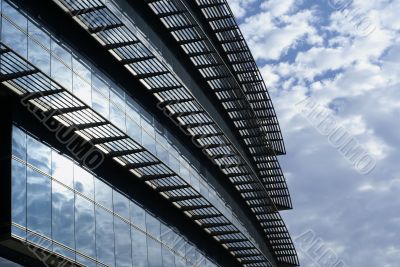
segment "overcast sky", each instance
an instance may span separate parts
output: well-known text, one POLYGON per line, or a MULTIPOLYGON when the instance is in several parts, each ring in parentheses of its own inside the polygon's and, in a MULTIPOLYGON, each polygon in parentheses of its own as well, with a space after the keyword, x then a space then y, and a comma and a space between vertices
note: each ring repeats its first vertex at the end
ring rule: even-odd
POLYGON ((317 261, 322 255, 321 251, 328 250, 336 259, 337 267, 349 266, 360 267, 400 267, 400 154, 398 148, 400 141, 400 0, 353 0, 306 0, 302 1, 286 0, 228 0, 262 72, 276 109, 286 144, 287 155, 279 158, 288 182, 294 206, 294 210, 282 212, 297 248, 302 266, 335 266, 317 261), (337 148, 338 143, 332 143, 332 133, 340 128, 352 142, 356 142, 364 153, 364 163, 349 159, 345 152, 346 147, 337 148), (322 129, 319 121, 311 118, 307 109, 311 104, 318 106, 331 124, 322 129), (296 104, 308 97, 309 106, 299 108, 296 104), (313 240, 323 247, 319 250, 308 247, 313 240))

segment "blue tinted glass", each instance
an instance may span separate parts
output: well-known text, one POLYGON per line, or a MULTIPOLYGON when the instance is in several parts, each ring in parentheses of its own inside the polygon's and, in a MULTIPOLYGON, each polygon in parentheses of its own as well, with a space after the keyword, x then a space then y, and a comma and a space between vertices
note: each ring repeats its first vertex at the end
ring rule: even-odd
POLYGON ((72 70, 70 69, 71 63, 71 54, 63 48, 53 41, 52 44, 52 52, 55 54, 51 56, 51 76, 59 83, 68 90, 72 91, 72 70))
POLYGON ((96 257, 95 246, 95 225, 94 208, 94 204, 88 200, 76 194, 75 199, 75 232, 76 250, 94 258, 96 257))
POLYGON ((96 206, 96 248, 97 256, 98 260, 107 265, 111 266, 115 266, 114 251, 114 243, 113 220, 113 215, 100 207, 96 206))
POLYGON ((104 97, 102 94, 95 89, 92 92, 92 103, 93 109, 103 116, 105 118, 109 119, 109 108, 110 110, 109 103, 109 99, 104 97))
POLYGON ((44 172, 48 174, 51 174, 50 169, 51 171, 51 149, 47 146, 32 138, 28 136, 27 141, 27 162, 32 165, 44 172))
POLYGON ((130 234, 131 236, 130 229, 130 225, 129 225, 117 217, 115 217, 114 220, 115 243, 115 247, 116 267, 132 267, 132 259, 131 254, 132 252, 130 234))
POLYGON ((71 68, 72 62, 72 56, 71 52, 67 50, 64 46, 62 46, 54 40, 52 40, 51 48, 52 52, 54 55, 56 57, 69 67, 71 68))
POLYGON ((149 151, 154 154, 156 154, 155 144, 155 140, 147 133, 148 132, 142 131, 142 145, 149 151))
POLYGON ((159 220, 153 216, 148 213, 146 213, 146 229, 147 233, 148 233, 154 237, 160 239, 161 224, 159 220))
POLYGON ((187 265, 186 266, 186 262, 182 257, 176 256, 175 257, 175 261, 176 267, 186 267, 187 265))
POLYGON ((110 91, 110 98, 113 103, 120 109, 123 111, 121 112, 125 112, 125 94, 121 89, 113 88, 110 91))
POLYGON ((14 126, 12 132, 12 154, 23 160, 26 160, 26 134, 20 129, 14 126))
POLYGON ((74 73, 73 76, 73 92, 77 97, 88 105, 91 106, 92 102, 91 86, 88 82, 84 80, 80 77, 74 73))
POLYGON ((140 126, 135 122, 132 120, 128 119, 126 120, 127 128, 127 134, 136 141, 136 142, 141 143, 142 137, 141 138, 142 132, 142 130, 140 126))
POLYGON ((151 116, 148 117, 150 118, 145 117, 141 120, 141 124, 144 129, 145 129, 147 133, 153 137, 155 137, 155 132, 154 128, 152 124, 153 120, 151 116))
POLYGON ((128 198, 116 191, 113 192, 113 196, 114 212, 117 214, 123 217, 128 220, 130 219, 129 202, 128 198))
MULTIPOLYGON (((49 34, 44 30, 38 26, 34 23, 30 21, 28 21, 28 31, 30 38, 36 39, 34 40, 37 42, 38 42, 47 49, 51 50, 50 49, 50 44, 51 40, 49 34)), ((50 54, 48 51, 48 55, 50 54)))
POLYGON ((74 170, 74 189, 83 194, 91 199, 94 199, 94 182, 93 175, 84 169, 76 165, 75 164, 73 168, 74 170))
POLYGON ((73 65, 73 69, 75 73, 76 73, 84 79, 90 84, 91 84, 91 72, 90 67, 86 65, 82 62, 79 60, 75 58, 74 57, 72 61, 73 65))
POLYGON ((109 99, 110 90, 108 84, 97 76, 98 75, 93 75, 92 78, 92 85, 93 89, 94 89, 99 92, 107 99, 109 99))
POLYGON ((163 266, 170 267, 174 267, 175 265, 175 259, 174 255, 171 250, 164 246, 162 246, 162 250, 163 266))
POLYGON ((54 57, 52 57, 51 62, 51 77, 55 79, 55 81, 59 83, 66 89, 70 91, 72 90, 72 74, 71 70, 54 57))
POLYGON ((174 172, 179 173, 180 171, 180 163, 173 153, 170 153, 169 156, 169 166, 174 172))
POLYGON ((169 163, 169 154, 168 152, 163 145, 166 143, 162 143, 156 142, 157 156, 163 163, 168 165, 169 163))
POLYGON ((33 23, 28 20, 28 30, 30 37, 28 40, 28 60, 34 65, 38 67, 47 74, 50 74, 50 39, 49 35, 33 23), (38 41, 40 44, 39 46, 38 41), (44 46, 45 48, 41 47, 44 46))
POLYGON ((73 162, 69 159, 59 154, 55 151, 53 149, 52 154, 52 176, 59 181, 68 186, 72 188, 73 186, 73 162))
POLYGON ((57 182, 53 181, 52 186, 52 213, 53 239, 66 246, 70 248, 75 248, 74 228, 74 193, 69 189, 65 187, 57 182))
POLYGON ((98 179, 95 179, 95 199, 96 203, 98 203, 111 210, 112 210, 113 207, 112 202, 112 191, 111 187, 106 184, 98 179))
MULTIPOLYGON (((27 56, 27 36, 4 18, 2 20, 2 41, 22 56, 25 57, 27 56)), ((27 31, 27 19, 18 11, 13 7, 12 7, 6 2, 4 2, 2 11, 4 16, 5 16, 9 19, 24 31, 27 31)))
POLYGON ((126 98, 126 112, 129 117, 134 120, 138 123, 140 124, 141 120, 139 109, 139 105, 133 100, 128 96, 126 98))
POLYGON ((44 49, 34 41, 32 39, 28 39, 28 60, 34 65, 47 74, 50 74, 50 52, 44 49))
POLYGON ((51 237, 51 182, 49 178, 35 171, 28 167, 27 174, 27 224, 28 228, 47 237, 51 237))
POLYGON ((118 127, 122 130, 125 131, 126 128, 125 123, 125 115, 124 111, 123 111, 114 104, 112 102, 110 105, 110 120, 114 125, 118 127))
POLYGON ((97 264, 90 260, 86 258, 79 255, 76 255, 76 261, 86 267, 96 267, 97 265, 97 264))
POLYGON ((26 181, 26 165, 25 165, 14 160, 12 162, 12 222, 16 223, 22 226, 26 227, 26 181))
POLYGON ((147 237, 148 258, 148 266, 151 267, 162 267, 161 247, 161 243, 160 243, 149 237, 147 237))
POLYGON ((142 232, 133 227, 131 227, 132 245, 132 254, 133 262, 135 267, 146 267, 148 266, 147 257, 146 235, 142 232))
POLYGON ((144 209, 135 203, 134 202, 130 202, 131 210, 131 222, 143 230, 146 230, 146 224, 145 213, 144 209))

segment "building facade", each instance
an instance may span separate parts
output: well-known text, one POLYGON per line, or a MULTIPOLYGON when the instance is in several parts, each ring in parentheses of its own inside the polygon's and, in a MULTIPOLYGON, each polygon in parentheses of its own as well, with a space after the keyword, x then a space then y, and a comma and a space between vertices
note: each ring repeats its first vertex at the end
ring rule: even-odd
POLYGON ((1 152, 0 262, 0 266, 105 266, 128 267, 241 266, 258 267, 299 266, 297 254, 279 211, 292 208, 289 192, 277 158, 285 153, 281 132, 271 100, 257 66, 225 0, 0 0, 1 7, 0 38, 0 72, 1 152))

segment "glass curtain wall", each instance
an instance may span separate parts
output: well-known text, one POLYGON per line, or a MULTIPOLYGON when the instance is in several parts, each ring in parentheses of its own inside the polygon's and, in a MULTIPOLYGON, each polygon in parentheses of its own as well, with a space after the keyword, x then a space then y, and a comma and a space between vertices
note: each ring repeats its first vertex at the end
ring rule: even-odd
POLYGON ((37 139, 14 125, 12 138, 12 235, 16 238, 23 240, 62 256, 70 260, 89 266, 145 267, 202 266, 217 266, 175 229, 147 211, 137 203, 105 182, 101 178, 81 167, 72 160, 37 139))

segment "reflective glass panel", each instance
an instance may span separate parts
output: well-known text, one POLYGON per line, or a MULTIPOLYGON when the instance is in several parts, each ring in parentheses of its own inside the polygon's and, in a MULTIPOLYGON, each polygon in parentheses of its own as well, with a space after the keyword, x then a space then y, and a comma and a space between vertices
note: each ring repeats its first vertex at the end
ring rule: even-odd
POLYGON ((161 247, 161 243, 160 243, 149 237, 147 237, 148 258, 148 266, 151 267, 162 267, 162 262, 161 247))
POLYGON ((160 233, 161 229, 161 224, 159 220, 150 214, 148 213, 146 213, 146 229, 147 233, 148 233, 154 237, 161 239, 160 233))
POLYGON ((2 41, 7 45, 13 49, 20 55, 26 58, 27 56, 27 36, 21 31, 27 31, 27 19, 13 7, 6 2, 4 2, 2 11, 5 16, 13 22, 16 26, 13 25, 5 18, 2 19, 2 41))
POLYGON ((145 213, 144 209, 140 206, 133 202, 130 202, 131 214, 131 222, 143 230, 146 230, 146 220, 145 213))
POLYGON ((132 245, 132 254, 133 262, 135 267, 146 267, 148 266, 147 257, 147 252, 146 237, 145 233, 142 232, 133 227, 131 227, 132 245))
POLYGON ((111 210, 113 209, 112 200, 112 191, 111 187, 106 184, 98 179, 95 179, 95 199, 96 203, 98 203, 111 210))
POLYGON ((98 260, 110 266, 115 266, 114 249, 114 243, 113 220, 113 215, 100 207, 96 206, 96 248, 97 256, 98 260))
POLYGON ((91 199, 94 199, 94 184, 93 175, 84 169, 76 165, 75 164, 73 168, 74 172, 74 189, 83 194, 91 199))
POLYGON ((12 154, 17 157, 23 160, 26 160, 26 134, 20 129, 14 126, 12 130, 12 154))
POLYGON ((73 162, 69 159, 53 150, 52 153, 52 176, 59 181, 68 186, 72 188, 73 186, 73 162))
POLYGON ((12 222, 16 223, 22 226, 26 227, 26 165, 14 160, 12 162, 12 209, 11 207, 12 213, 12 222))
POLYGON ((123 217, 128 220, 130 219, 129 202, 128 198, 120 193, 116 191, 113 192, 113 196, 114 212, 117 214, 123 217))
POLYGON ((132 259, 131 252, 132 254, 131 242, 131 238, 130 227, 128 224, 117 217, 115 217, 114 220, 115 243, 115 247, 116 267, 132 267, 132 259))
POLYGON ((28 167, 27 172, 27 227, 32 230, 47 237, 51 237, 51 182, 49 178, 35 171, 28 167))
MULTIPOLYGON (((74 225, 74 194, 71 190, 55 181, 53 181, 52 186, 52 231, 53 239, 66 246, 70 248, 75 249, 74 225)), ((57 250, 55 246, 54 250, 66 256, 71 257, 70 253, 68 253, 63 249, 58 249, 57 250)))
POLYGON ((162 250, 163 266, 170 267, 174 267, 175 265, 175 259, 174 255, 171 250, 164 246, 162 246, 162 250))
POLYGON ((47 146, 36 140, 31 137, 28 136, 27 141, 27 162, 32 165, 44 172, 48 174, 51 174, 50 169, 51 171, 51 149, 47 146))
POLYGON ((81 252, 96 259, 95 242, 95 225, 94 208, 94 204, 88 200, 76 194, 75 199, 75 231, 76 249, 81 252))

